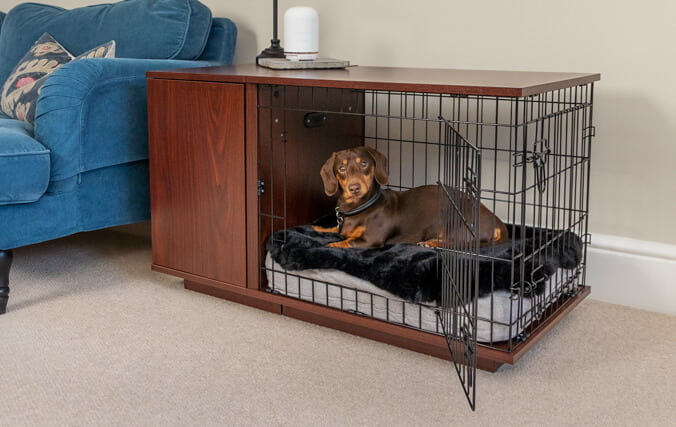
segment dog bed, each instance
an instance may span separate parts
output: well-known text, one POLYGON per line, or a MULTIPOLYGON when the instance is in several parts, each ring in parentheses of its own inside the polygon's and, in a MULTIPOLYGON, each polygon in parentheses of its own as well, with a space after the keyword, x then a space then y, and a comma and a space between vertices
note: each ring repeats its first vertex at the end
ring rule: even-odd
MULTIPOLYGON (((438 259, 437 250, 409 244, 396 244, 377 249, 345 249, 327 247, 328 243, 341 240, 337 234, 315 232, 309 224, 276 232, 268 240, 265 264, 269 290, 273 292, 351 312, 436 333, 442 333, 436 313, 441 294, 441 281, 437 273, 438 259)), ((479 286, 477 340, 481 342, 494 342, 505 341, 518 335, 566 290, 582 257, 582 243, 578 236, 571 232, 507 226, 513 234, 509 242, 491 247, 481 248, 479 254, 479 286), (525 276, 526 289, 514 290, 511 286, 512 265, 515 257, 527 257, 525 276), (543 242, 551 242, 547 250, 535 250, 543 242)), ((516 267, 514 283, 520 282, 516 267)))

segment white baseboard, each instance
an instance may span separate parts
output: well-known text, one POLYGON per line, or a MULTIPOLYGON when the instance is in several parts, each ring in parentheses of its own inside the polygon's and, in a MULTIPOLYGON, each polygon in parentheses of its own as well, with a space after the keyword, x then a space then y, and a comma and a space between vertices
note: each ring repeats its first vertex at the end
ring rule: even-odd
POLYGON ((587 279, 586 283, 592 287, 591 298, 612 303, 668 314, 676 315, 676 245, 667 244, 594 233, 588 250, 587 279))

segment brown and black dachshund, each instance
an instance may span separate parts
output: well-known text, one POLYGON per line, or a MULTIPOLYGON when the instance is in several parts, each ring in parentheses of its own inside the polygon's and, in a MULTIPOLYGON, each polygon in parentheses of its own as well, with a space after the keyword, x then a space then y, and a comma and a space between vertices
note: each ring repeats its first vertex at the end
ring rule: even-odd
MULTIPOLYGON (((465 193, 456 189, 444 188, 438 185, 426 185, 399 192, 380 188, 388 183, 387 158, 381 153, 369 147, 356 147, 333 153, 323 166, 320 172, 326 194, 331 197, 340 191, 336 209, 339 225, 332 228, 314 227, 315 231, 340 233, 344 240, 328 245, 334 247, 377 248, 387 244, 408 243, 434 247, 445 245, 456 248, 466 245, 472 238, 468 229, 473 227, 459 224, 450 230, 451 236, 445 236, 444 218, 454 209, 467 218, 472 199, 465 193), (454 200, 452 204, 448 195, 454 200)), ((484 205, 480 203, 479 222, 479 244, 485 246, 506 242, 509 236, 505 224, 484 205)))

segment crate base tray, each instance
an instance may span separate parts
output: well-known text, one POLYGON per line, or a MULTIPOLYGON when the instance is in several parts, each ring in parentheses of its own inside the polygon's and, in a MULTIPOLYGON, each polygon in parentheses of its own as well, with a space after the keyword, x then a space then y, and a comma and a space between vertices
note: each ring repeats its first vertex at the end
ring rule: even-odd
MULTIPOLYGON (((374 319, 284 296, 272 294, 264 290, 232 286, 211 280, 154 265, 154 270, 183 277, 185 289, 210 295, 312 323, 403 348, 450 361, 450 355, 445 337, 374 319)), ((477 367, 484 371, 495 372, 504 364, 513 365, 534 346, 574 308, 578 305, 591 293, 590 286, 584 286, 573 296, 567 297, 547 319, 529 332, 527 338, 515 346, 496 349, 478 345, 477 367)))

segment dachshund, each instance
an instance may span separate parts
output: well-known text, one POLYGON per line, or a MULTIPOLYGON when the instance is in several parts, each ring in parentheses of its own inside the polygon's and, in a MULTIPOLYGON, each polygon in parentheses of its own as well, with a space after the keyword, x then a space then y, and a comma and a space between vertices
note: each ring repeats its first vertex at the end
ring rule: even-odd
MULTIPOLYGON (((356 147, 333 153, 320 170, 326 195, 331 197, 340 191, 336 211, 338 226, 329 228, 313 226, 314 231, 339 233, 344 240, 328 244, 332 247, 345 248, 377 248, 396 243, 410 243, 428 247, 469 248, 470 242, 477 237, 472 236, 473 224, 469 223, 460 224, 460 220, 447 230, 444 220, 454 211, 468 222, 474 199, 461 190, 439 185, 426 185, 399 192, 381 188, 388 183, 387 158, 381 153, 369 147, 356 147)), ((508 234, 505 224, 484 205, 480 204, 478 229, 480 246, 487 246, 507 242, 508 234)))

